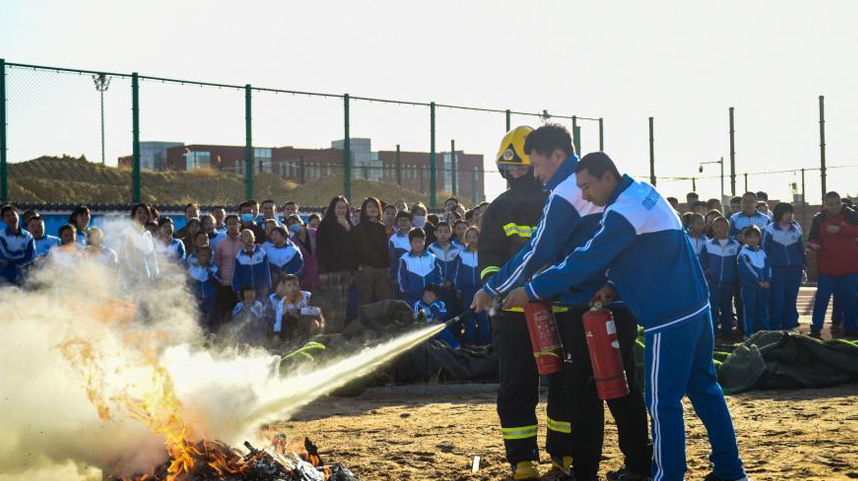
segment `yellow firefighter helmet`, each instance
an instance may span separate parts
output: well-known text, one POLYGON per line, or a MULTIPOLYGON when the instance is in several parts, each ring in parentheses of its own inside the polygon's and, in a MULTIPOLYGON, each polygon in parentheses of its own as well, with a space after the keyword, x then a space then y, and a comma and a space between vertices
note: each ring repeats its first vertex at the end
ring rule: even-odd
POLYGON ((506 133, 501 142, 498 153, 496 158, 496 162, 500 168, 518 166, 530 166, 531 164, 529 157, 524 151, 524 147, 526 138, 533 129, 528 126, 518 126, 506 133))

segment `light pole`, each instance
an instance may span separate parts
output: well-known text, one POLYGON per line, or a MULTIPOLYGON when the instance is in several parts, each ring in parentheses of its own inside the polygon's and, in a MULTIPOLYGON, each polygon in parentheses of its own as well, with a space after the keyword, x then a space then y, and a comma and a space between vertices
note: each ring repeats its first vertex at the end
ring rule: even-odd
POLYGON ((102 164, 105 165, 105 134, 104 111, 104 93, 109 88, 110 78, 104 74, 95 74, 93 78, 96 90, 100 93, 101 109, 101 142, 102 164))
POLYGON ((722 205, 724 202, 725 193, 724 188, 724 158, 721 156, 720 160, 710 161, 706 161, 700 162, 699 167, 699 172, 702 173, 703 171, 703 166, 709 164, 720 164, 720 183, 721 199, 722 205))

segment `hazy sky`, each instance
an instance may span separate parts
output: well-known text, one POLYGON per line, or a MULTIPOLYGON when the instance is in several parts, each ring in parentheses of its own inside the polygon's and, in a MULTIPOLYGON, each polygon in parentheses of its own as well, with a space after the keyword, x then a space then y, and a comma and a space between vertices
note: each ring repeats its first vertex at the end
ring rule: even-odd
MULTIPOLYGON (((829 171, 829 186, 854 195, 858 189, 858 28, 858 3, 851 1, 591 2, 569 1, 467 1, 217 2, 213 1, 81 2, 0 0, 0 56, 11 62, 42 64, 313 91, 524 110, 605 118, 605 149, 629 174, 648 174, 648 116, 655 117, 657 175, 696 176, 699 162, 729 156, 727 107, 736 107, 737 172, 757 172, 819 166, 818 95, 826 95, 828 164, 853 166, 829 171)), ((98 99, 90 78, 30 73, 18 70, 9 73, 9 156, 13 162, 43 153, 99 156, 98 99)), ((146 83, 141 84, 141 139, 238 144, 244 141, 243 93, 146 83)), ((254 98, 254 140, 257 145, 324 146, 343 135, 341 102, 261 93, 254 98)), ((374 149, 391 149, 398 143, 408 150, 429 150, 429 114, 427 108, 397 107, 355 102, 352 106, 352 136, 372 137, 374 149)), ((448 150, 451 137, 460 148, 492 159, 504 129, 503 116, 438 110, 438 151, 448 150)), ((108 163, 130 152, 130 83, 116 78, 107 94, 108 163)), ((749 188, 767 190, 784 199, 795 174, 751 176, 749 188)), ((582 152, 598 150, 596 124, 582 122, 582 152)), ((660 181, 659 186, 667 195, 684 195, 692 183, 660 181)), ((808 200, 819 198, 819 174, 807 173, 808 200)), ((699 181, 698 190, 705 197, 718 195, 718 180, 699 181)), ((488 174, 490 197, 503 187, 496 174, 488 174)), ((515 117, 513 123, 539 124, 539 119, 515 117)), ((718 175, 718 165, 707 167, 704 175, 718 175)))

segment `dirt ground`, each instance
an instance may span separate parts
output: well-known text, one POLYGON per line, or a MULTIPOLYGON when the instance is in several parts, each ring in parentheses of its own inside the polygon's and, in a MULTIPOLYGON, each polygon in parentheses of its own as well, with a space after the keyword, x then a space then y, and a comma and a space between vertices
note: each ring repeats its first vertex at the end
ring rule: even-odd
MULTIPOLYGON (((324 398, 305 408, 290 421, 277 424, 271 427, 292 437, 309 436, 318 445, 326 462, 344 462, 364 481, 458 480, 483 481, 509 479, 509 468, 505 460, 493 393, 427 395, 389 392, 368 392, 357 398, 324 398), (470 472, 474 456, 482 457, 478 473, 470 472)), ((811 390, 754 392, 728 397, 746 470, 754 481, 797 479, 822 481, 858 479, 858 383, 835 388, 811 390)), ((702 480, 709 471, 707 438, 703 426, 686 401, 687 446, 689 471, 687 480, 702 480)), ((602 474, 621 465, 615 426, 608 412, 602 474)), ((544 400, 539 406, 540 420, 539 443, 544 443, 544 400)), ((542 454, 540 473, 549 471, 548 457, 542 454)))

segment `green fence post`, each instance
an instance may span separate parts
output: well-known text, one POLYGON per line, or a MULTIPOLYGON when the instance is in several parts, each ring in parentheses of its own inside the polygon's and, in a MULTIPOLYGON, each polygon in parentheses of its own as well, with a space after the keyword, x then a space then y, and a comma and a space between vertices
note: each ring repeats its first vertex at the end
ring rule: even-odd
POLYGON ((347 199, 350 199, 351 195, 351 170, 350 135, 349 94, 345 93, 343 97, 344 103, 344 147, 343 151, 344 179, 344 194, 347 199))
POLYGON ((598 122, 599 124, 599 150, 603 152, 604 150, 604 139, 603 135, 604 131, 603 118, 599 118, 598 122))
POLYGON ((474 166, 472 173, 471 180, 472 178, 471 187, 471 193, 472 201, 475 206, 478 202, 478 180, 479 170, 477 166, 474 166))
POLYGON ((395 173, 397 185, 401 187, 402 183, 401 170, 400 144, 396 144, 396 158, 395 173))
POLYGON ((139 104, 139 84, 138 73, 134 72, 132 75, 132 148, 132 202, 136 204, 141 202, 141 181, 140 158, 139 104))
POLYGON ((457 180, 458 168, 456 156, 455 144, 455 140, 451 140, 451 173, 452 195, 456 196, 458 192, 458 184, 457 180))
POLYGON ((729 134, 730 156, 730 173, 731 195, 736 197, 736 175, 734 133, 734 107, 729 107, 729 134))
POLYGON ((653 186, 656 186, 657 178, 656 180, 655 170, 654 147, 654 118, 649 116, 649 145, 650 167, 650 181, 653 186))
POLYGON ((5 59, 0 59, 0 202, 5 205, 8 201, 8 182, 7 159, 7 134, 6 103, 6 72, 5 59))
POLYGON ((508 133, 511 129, 511 113, 510 109, 507 109, 505 113, 506 129, 508 133))
POLYGON ((827 171, 826 166, 826 154, 825 131, 824 104, 824 96, 820 95, 819 98, 819 115, 820 137, 820 159, 821 181, 821 189, 822 187, 821 195, 824 196, 827 192, 827 179, 826 175, 827 171))
POLYGON ((252 89, 250 84, 245 84, 245 124, 246 132, 245 155, 245 198, 250 199, 254 198, 254 181, 255 163, 252 139, 252 89))
POLYGON ((436 106, 435 102, 431 102, 430 105, 430 180, 430 208, 435 208, 437 204, 436 181, 436 160, 435 141, 436 131, 435 126, 436 122, 435 109, 436 106))
POLYGON ((581 154, 580 131, 577 120, 577 116, 573 116, 572 119, 573 127, 572 131, 573 141, 573 145, 576 153, 580 156, 581 154))

